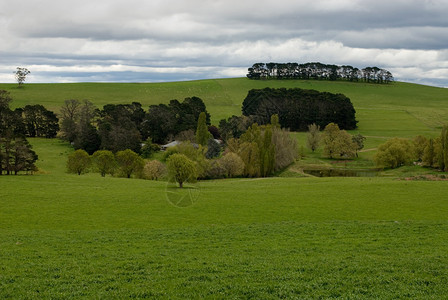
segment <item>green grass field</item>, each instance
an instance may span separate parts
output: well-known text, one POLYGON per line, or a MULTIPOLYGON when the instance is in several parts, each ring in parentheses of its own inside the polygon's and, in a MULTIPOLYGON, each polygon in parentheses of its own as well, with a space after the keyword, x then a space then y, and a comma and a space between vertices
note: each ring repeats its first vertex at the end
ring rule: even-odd
POLYGON ((39 166, 44 172, 33 176, 1 176, 0 181, 0 298, 137 298, 152 297, 175 298, 337 298, 445 298, 448 292, 448 202, 444 196, 448 193, 447 182, 425 181, 406 181, 389 178, 282 178, 200 181, 194 205, 186 207, 175 207, 166 199, 170 189, 165 182, 105 177, 93 173, 82 176, 64 174, 65 155, 71 151, 67 144, 54 140, 32 139, 35 149, 41 156, 39 166))
MULTIPOLYGON (((116 298, 241 298, 264 299, 284 298, 317 299, 339 298, 350 299, 445 299, 448 294, 448 187, 447 181, 410 181, 399 179, 400 174, 415 173, 415 166, 395 171, 384 177, 362 178, 336 178, 294 177, 294 172, 280 174, 284 177, 203 181, 180 192, 164 182, 107 177, 94 174, 79 176, 65 173, 65 162, 71 146, 58 140, 30 139, 39 157, 37 175, 0 176, 0 298, 26 299, 43 298, 116 298), (172 205, 173 196, 193 196, 194 204, 184 207, 172 205)), ((359 127, 356 131, 368 136, 366 148, 374 148, 391 136, 411 137, 420 134, 435 136, 448 118, 448 90, 403 83, 386 86, 314 81, 252 81, 244 79, 225 79, 188 82, 155 84, 28 84, 20 91, 12 85, 0 84, 0 89, 8 89, 14 98, 13 107, 39 103, 56 110, 66 98, 90 99, 97 105, 135 101, 148 105, 195 95, 204 99, 215 123, 221 118, 240 113, 241 102, 250 88, 293 86, 344 93, 350 97, 358 113, 359 127)), ((373 151, 366 151, 356 162, 356 166, 368 166, 373 151)), ((331 164, 312 155, 306 158, 308 164, 331 164)), ((293 133, 303 146, 304 133, 293 133)))

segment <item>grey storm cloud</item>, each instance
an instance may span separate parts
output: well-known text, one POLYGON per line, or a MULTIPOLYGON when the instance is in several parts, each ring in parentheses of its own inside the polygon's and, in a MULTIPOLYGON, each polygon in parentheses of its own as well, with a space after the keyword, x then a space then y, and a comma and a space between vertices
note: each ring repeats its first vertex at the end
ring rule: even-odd
POLYGON ((32 1, 0 1, 0 81, 12 81, 11 72, 18 65, 31 68, 34 81, 146 81, 179 80, 236 76, 244 76, 248 66, 257 61, 294 61, 298 62, 319 61, 326 63, 349 64, 360 67, 375 65, 393 70, 396 78, 447 86, 448 82, 448 68, 446 60, 448 45, 448 1, 397 0, 393 1, 337 0, 296 1, 290 0, 200 0, 156 0, 148 1, 138 0, 56 1, 52 0, 32 1))

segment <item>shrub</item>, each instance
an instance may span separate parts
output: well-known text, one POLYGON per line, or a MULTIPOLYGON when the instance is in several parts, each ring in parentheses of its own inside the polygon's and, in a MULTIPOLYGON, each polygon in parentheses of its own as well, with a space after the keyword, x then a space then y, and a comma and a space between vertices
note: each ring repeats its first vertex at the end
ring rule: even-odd
POLYGON ((152 142, 151 138, 148 138, 143 144, 143 145, 141 149, 141 156, 144 158, 148 158, 152 157, 153 154, 159 151, 160 151, 160 146, 156 144, 152 143, 152 142))
POLYGON ((210 165, 206 172, 206 177, 214 179, 223 178, 226 176, 226 170, 222 163, 221 159, 215 159, 210 162, 210 165))
POLYGON ((220 156, 221 152, 221 146, 215 139, 211 138, 210 138, 207 143, 207 150, 205 154, 205 157, 208 159, 214 158, 220 156))
POLYGON ((318 149, 320 141, 320 126, 314 123, 310 125, 308 125, 307 142, 307 147, 313 152, 317 149, 318 149))
POLYGON ((188 129, 190 130, 186 130, 179 133, 175 136, 175 140, 180 141, 188 141, 192 143, 195 143, 196 141, 195 131, 192 129, 188 129))
POLYGON ((402 138, 393 138, 378 147, 378 150, 374 157, 374 160, 378 166, 381 166, 387 168, 396 168, 401 166, 410 164, 413 159, 413 151, 411 143, 407 140, 402 138))
POLYGON ((146 161, 142 174, 144 179, 155 180, 157 180, 165 175, 166 171, 166 166, 161 162, 157 160, 146 161))
POLYGON ((212 135, 214 139, 220 139, 221 137, 220 133, 219 128, 213 125, 210 125, 208 128, 208 130, 212 135))
POLYGON ((240 156, 239 157, 236 153, 230 152, 229 152, 220 159, 219 158, 219 162, 222 166, 225 171, 225 175, 228 177, 233 177, 240 176, 243 174, 245 165, 243 161, 240 156))

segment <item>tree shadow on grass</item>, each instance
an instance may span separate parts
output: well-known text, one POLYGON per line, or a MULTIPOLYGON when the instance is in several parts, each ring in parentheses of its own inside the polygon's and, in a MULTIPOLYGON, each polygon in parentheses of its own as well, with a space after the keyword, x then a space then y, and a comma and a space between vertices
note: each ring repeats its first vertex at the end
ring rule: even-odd
POLYGON ((168 182, 165 188, 165 194, 167 199, 169 203, 176 207, 187 207, 193 205, 199 198, 201 190, 199 183, 184 183, 183 188, 179 188, 178 183, 168 182))

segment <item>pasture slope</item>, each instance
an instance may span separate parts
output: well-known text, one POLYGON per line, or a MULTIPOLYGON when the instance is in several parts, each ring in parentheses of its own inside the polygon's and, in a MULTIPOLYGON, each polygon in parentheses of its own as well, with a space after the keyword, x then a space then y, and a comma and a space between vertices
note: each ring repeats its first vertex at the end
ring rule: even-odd
MULTIPOLYGON (((66 156, 72 149, 65 143, 57 140, 31 139, 38 156, 39 175, 0 176, 0 298, 213 298, 321 298, 442 299, 448 296, 448 184, 443 181, 408 181, 395 178, 288 178, 244 179, 202 181, 195 188, 195 204, 185 207, 171 205, 167 197, 172 191, 166 182, 104 177, 94 174, 79 176, 65 173, 66 156)), ((0 89, 10 89, 14 99, 14 107, 30 103, 39 103, 56 110, 66 98, 90 99, 97 105, 138 101, 147 105, 195 95, 204 99, 215 123, 221 118, 240 113, 240 105, 248 89, 262 86, 287 87, 296 86, 344 93, 350 97, 358 113, 359 132, 371 136, 370 147, 391 136, 411 137, 417 134, 436 135, 448 115, 447 90, 402 83, 383 86, 336 82, 280 81, 255 82, 244 79, 225 79, 193 82, 154 84, 92 84, 28 85, 22 90, 14 89, 12 85, 0 85, 0 89)))
POLYGON ((372 135, 382 134, 386 136, 394 136, 399 135, 413 136, 416 132, 429 133, 435 128, 440 127, 448 118, 448 89, 439 88, 400 82, 387 85, 343 82, 292 80, 277 80, 257 81, 244 78, 233 78, 229 79, 216 79, 181 82, 155 83, 77 83, 55 84, 26 84, 24 89, 17 89, 16 84, 0 84, 0 89, 4 89, 10 92, 14 100, 11 106, 19 107, 29 104, 42 104, 47 108, 57 112, 65 100, 69 99, 90 100, 98 107, 108 104, 128 103, 135 101, 142 103, 145 109, 152 104, 167 103, 172 99, 182 100, 186 97, 197 96, 203 99, 212 117, 212 122, 216 124, 222 119, 234 115, 240 115, 242 102, 250 89, 270 87, 277 88, 283 87, 288 88, 296 87, 345 94, 351 99, 357 112, 357 119, 360 120, 359 130, 372 135))

